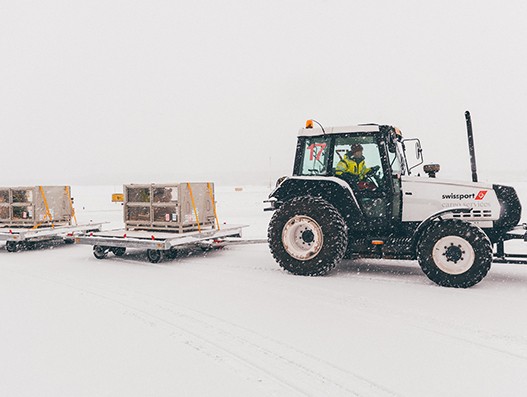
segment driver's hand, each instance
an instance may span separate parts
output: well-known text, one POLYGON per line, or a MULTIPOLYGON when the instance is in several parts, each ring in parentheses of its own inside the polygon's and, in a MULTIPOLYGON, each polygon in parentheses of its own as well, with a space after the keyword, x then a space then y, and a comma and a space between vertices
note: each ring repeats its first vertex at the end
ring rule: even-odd
POLYGON ((372 168, 371 166, 369 173, 373 173, 377 172, 380 168, 380 166, 373 166, 372 168))

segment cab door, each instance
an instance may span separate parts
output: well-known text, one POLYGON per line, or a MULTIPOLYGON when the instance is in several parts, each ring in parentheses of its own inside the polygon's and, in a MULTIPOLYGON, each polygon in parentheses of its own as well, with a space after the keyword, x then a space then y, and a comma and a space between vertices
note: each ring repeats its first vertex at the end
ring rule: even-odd
POLYGON ((352 134, 335 138, 332 169, 334 175, 339 177, 347 182, 355 194, 365 218, 361 230, 385 230, 391 222, 393 209, 391 205, 392 190, 388 159, 384 143, 380 138, 379 134, 371 134, 364 135, 352 134), (338 165, 351 161, 364 161, 364 169, 369 170, 377 168, 375 172, 371 171, 363 175, 353 175, 350 171, 337 175, 336 171, 338 165), (362 158, 354 159, 350 151, 351 145, 361 145, 363 149, 362 158))

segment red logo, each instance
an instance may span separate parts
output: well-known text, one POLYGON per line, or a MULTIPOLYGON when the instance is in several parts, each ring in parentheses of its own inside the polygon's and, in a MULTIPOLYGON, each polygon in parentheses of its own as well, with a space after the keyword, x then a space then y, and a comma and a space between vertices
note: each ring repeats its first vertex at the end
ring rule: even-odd
POLYGON ((487 194, 487 190, 483 190, 479 192, 476 197, 475 200, 483 200, 486 194, 487 194))

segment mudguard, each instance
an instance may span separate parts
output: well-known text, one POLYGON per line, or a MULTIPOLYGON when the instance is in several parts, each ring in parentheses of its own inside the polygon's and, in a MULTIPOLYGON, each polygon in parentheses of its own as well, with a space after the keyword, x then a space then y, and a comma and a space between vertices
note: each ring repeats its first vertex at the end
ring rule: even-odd
POLYGON ((335 177, 312 177, 306 176, 304 177, 296 176, 285 178, 274 191, 270 194, 269 198, 275 200, 274 207, 279 208, 282 203, 295 197, 304 196, 320 197, 336 207, 349 226, 355 224, 357 220, 364 217, 354 193, 347 183, 339 178, 335 177))
POLYGON ((457 207, 453 208, 448 208, 437 212, 433 214, 429 217, 420 223, 414 232, 412 238, 412 250, 414 253, 417 246, 417 244, 421 236, 431 223, 437 219, 447 214, 462 213, 470 213, 472 209, 465 207, 457 207))

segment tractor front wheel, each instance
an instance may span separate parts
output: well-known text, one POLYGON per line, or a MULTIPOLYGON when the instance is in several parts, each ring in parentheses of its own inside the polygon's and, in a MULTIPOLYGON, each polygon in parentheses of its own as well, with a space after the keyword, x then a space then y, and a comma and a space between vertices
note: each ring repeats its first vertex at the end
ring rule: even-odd
POLYGON ((441 286, 459 288, 468 288, 480 282, 487 274, 491 266, 493 256, 492 245, 488 237, 479 227, 465 221, 454 219, 435 221, 423 234, 419 240, 417 248, 417 259, 423 271, 429 279, 441 286))
POLYGON ((268 232, 268 240, 271 253, 280 266, 290 272, 297 275, 316 276, 326 274, 340 262, 345 254, 348 240, 347 227, 345 222, 338 210, 324 199, 308 196, 295 198, 283 204, 274 214, 270 222, 268 232))

